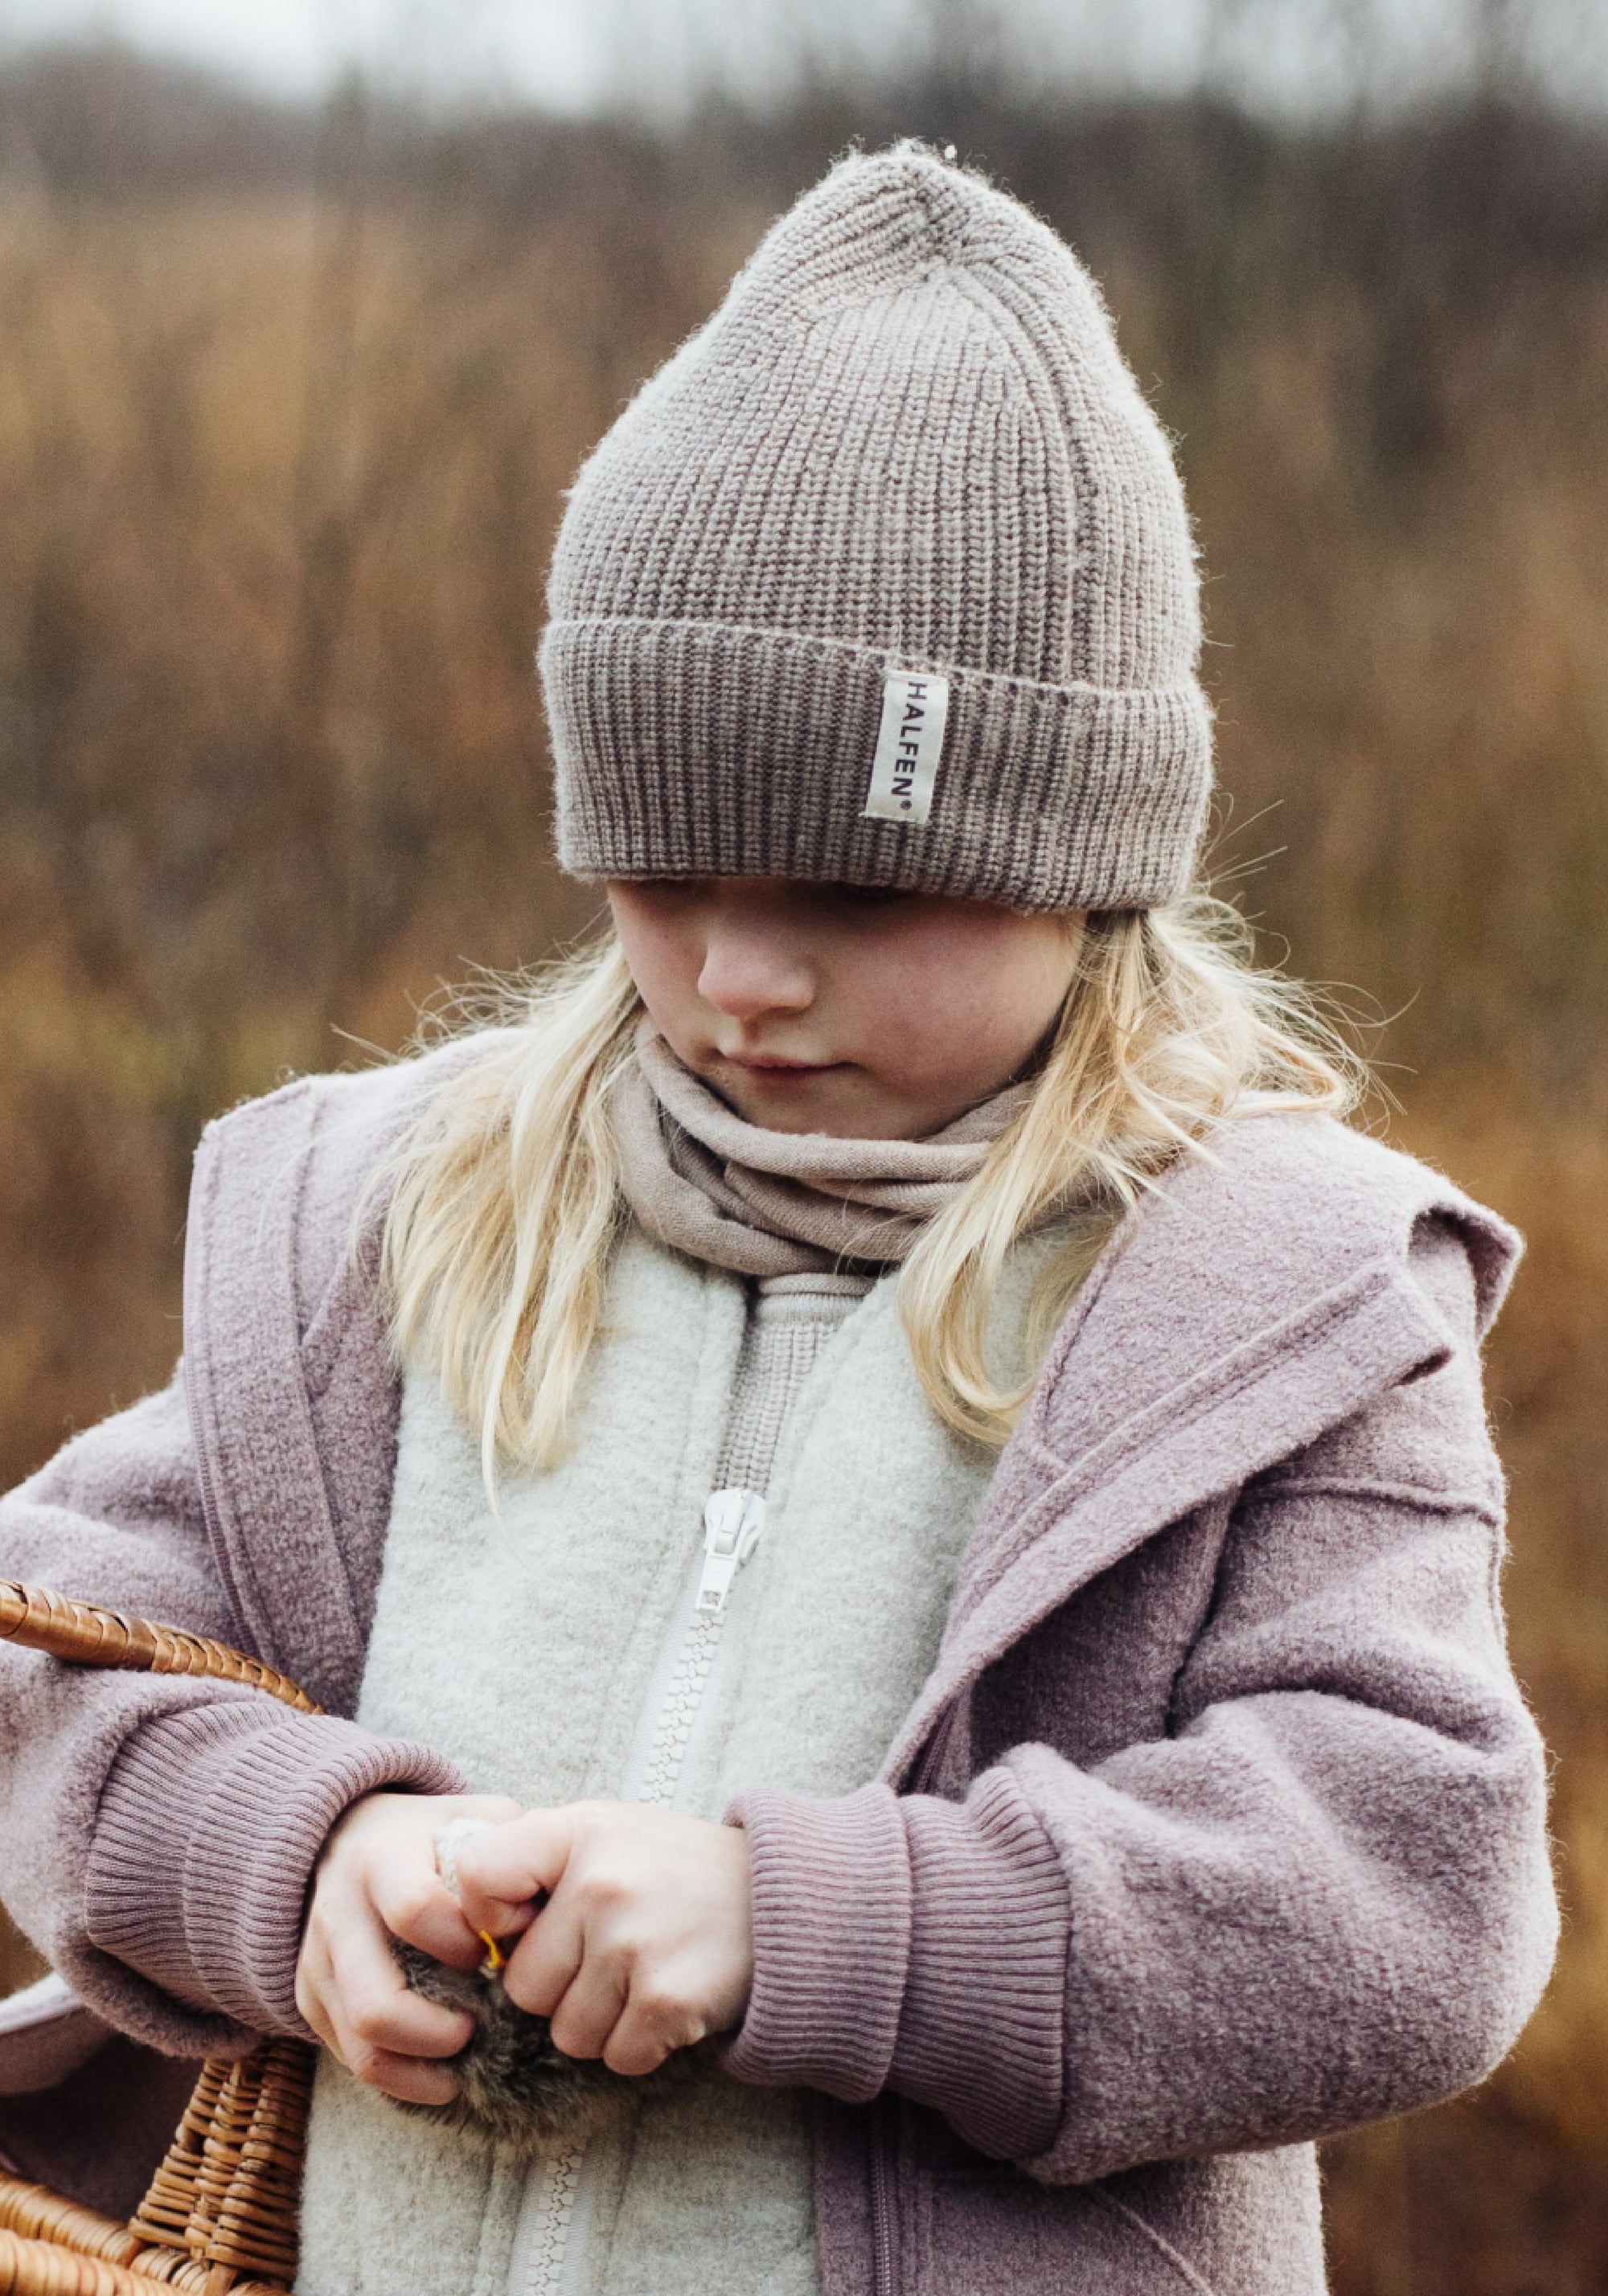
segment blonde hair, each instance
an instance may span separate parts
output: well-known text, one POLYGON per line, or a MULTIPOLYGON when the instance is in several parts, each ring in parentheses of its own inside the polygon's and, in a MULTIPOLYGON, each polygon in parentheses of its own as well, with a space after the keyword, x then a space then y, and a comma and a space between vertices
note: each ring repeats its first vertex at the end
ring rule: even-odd
MULTIPOLYGON (((923 1234, 899 1275, 898 1303, 916 1370, 935 1413, 958 1432, 989 1447, 1005 1443, 1031 1381, 1000 1383, 985 1358, 989 1306, 1012 1245, 1053 1214, 1065 1218, 1065 1240, 1038 1283, 1030 1319, 1028 1361, 1035 1363, 1107 1239, 1166 1167, 1185 1152, 1210 1156, 1210 1135, 1224 1120, 1273 1110, 1348 1111, 1358 1100, 1361 1066, 1301 990, 1251 964, 1249 931, 1235 909, 1201 895, 1162 908, 1091 914, 1082 934, 1074 979, 1030 1101, 992 1146, 980 1170, 923 1234)), ((578 1382, 601 1324, 608 1260, 623 1215, 605 1102, 631 1047, 642 1003, 612 936, 537 975, 505 985, 472 1017, 505 1023, 433 1099, 381 1175, 390 1189, 381 1261, 398 1356, 429 1368, 480 1433, 482 1468, 492 1490, 500 1462, 542 1469, 564 1454, 578 1382)))

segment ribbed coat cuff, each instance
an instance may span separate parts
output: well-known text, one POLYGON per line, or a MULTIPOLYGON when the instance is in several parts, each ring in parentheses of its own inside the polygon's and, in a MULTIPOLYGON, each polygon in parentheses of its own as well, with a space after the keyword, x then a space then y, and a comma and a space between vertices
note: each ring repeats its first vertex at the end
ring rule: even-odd
POLYGON ((759 2083, 811 2085, 848 2102, 864 2102, 887 2087, 940 2111, 966 2141, 995 2157, 1029 2158, 1052 2141, 1062 2105, 1069 1922, 1066 1881, 1056 1852, 1006 1768, 987 1773, 964 1806, 929 1797, 898 1798, 880 1784, 836 1802, 758 1792, 738 1798, 727 1816, 748 1831, 752 1864, 755 1972, 748 2013, 725 2059, 734 2076, 759 2083))
POLYGON ((314 1867, 328 1833, 347 1808, 367 1792, 386 1787, 447 1794, 465 1790, 454 1767, 423 1746, 380 1739, 340 1718, 290 1713, 243 1699, 201 1706, 145 1725, 123 1747, 103 1793, 86 1876, 86 1929, 91 1942, 188 2005, 221 2013, 256 2031, 310 2036, 295 2006, 294 1984, 307 1893, 314 1867))
POLYGON ((725 2055, 727 2070, 759 2086, 811 2085, 849 2103, 867 2101, 884 2087, 897 2040, 911 1938, 911 1874, 900 1807, 889 1788, 874 1784, 841 1800, 816 1800, 760 1789, 739 1797, 726 1815, 750 1836, 755 1975, 745 2020, 725 2055))

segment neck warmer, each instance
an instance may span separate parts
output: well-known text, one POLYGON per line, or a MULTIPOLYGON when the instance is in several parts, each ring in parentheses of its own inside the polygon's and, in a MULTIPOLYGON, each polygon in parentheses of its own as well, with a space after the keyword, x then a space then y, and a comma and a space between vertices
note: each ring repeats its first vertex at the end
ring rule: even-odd
POLYGON ((826 1270, 849 1263, 880 1267, 907 1258, 930 1219, 947 1206, 979 1169, 990 1145, 1026 1103, 1032 1086, 1010 1086, 925 1140, 913 1142, 780 1133, 746 1123, 686 1068, 646 1022, 612 1095, 611 1113, 622 1192, 641 1226, 658 1242, 715 1266, 760 1278, 826 1270))

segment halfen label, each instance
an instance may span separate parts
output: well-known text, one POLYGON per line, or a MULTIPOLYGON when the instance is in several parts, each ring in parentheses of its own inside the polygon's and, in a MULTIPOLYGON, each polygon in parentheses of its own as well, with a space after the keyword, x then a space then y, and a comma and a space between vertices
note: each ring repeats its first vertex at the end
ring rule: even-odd
POLYGON ((922 825, 929 816, 944 737, 949 695, 948 679, 940 676, 910 672, 890 672, 885 678, 882 718, 864 816, 922 825))

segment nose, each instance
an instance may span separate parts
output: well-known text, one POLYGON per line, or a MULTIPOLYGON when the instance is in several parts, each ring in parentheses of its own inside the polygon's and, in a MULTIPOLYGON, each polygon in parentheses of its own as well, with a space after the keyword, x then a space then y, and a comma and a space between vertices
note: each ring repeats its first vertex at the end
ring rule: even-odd
POLYGON ((710 921, 697 988, 704 1001, 726 1016, 746 1025, 770 1013, 800 1013, 815 1001, 816 985, 812 970, 800 949, 755 920, 726 918, 710 921))

